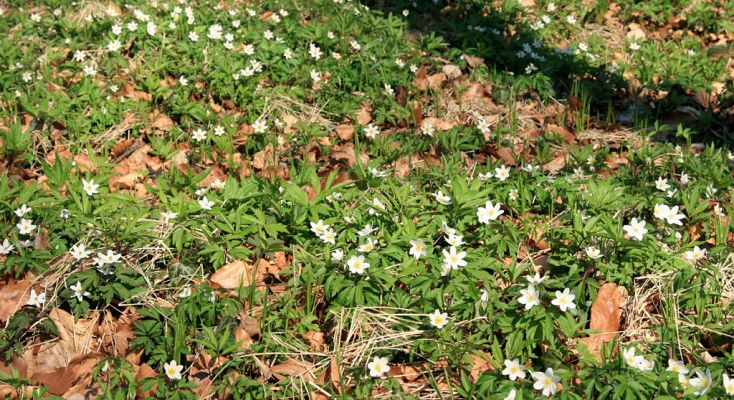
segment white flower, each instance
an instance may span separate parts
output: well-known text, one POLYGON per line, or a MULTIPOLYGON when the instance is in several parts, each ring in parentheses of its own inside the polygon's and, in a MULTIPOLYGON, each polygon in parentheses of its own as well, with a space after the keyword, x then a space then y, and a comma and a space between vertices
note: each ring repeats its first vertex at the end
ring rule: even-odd
POLYGON ((667 205, 663 204, 656 204, 654 207, 654 214, 655 218, 660 219, 665 219, 667 215, 669 212, 669 208, 667 205))
POLYGON ((487 134, 491 132, 490 127, 490 123, 483 117, 478 120, 477 127, 482 133, 487 134))
POLYGON ((456 270, 460 267, 466 266, 467 262, 463 259, 466 257, 467 253, 463 251, 457 253, 456 247, 451 246, 449 250, 450 251, 442 250, 442 253, 444 257, 443 262, 446 269, 452 269, 456 270))
POLYGON ((668 366, 665 371, 668 371, 675 372, 679 374, 688 374, 689 370, 686 366, 684 362, 672 359, 668 359, 668 366))
POLYGON ((644 371, 649 371, 653 369, 654 365, 654 361, 649 360, 645 359, 643 355, 636 355, 636 349, 633 347, 631 347, 623 350, 623 358, 626 364, 639 370, 644 371))
POLYGON ((178 80, 181 86, 187 86, 188 84, 188 79, 184 76, 183 75, 179 77, 179 80, 178 80))
POLYGON ((160 216, 164 218, 164 222, 168 223, 171 222, 169 221, 178 217, 178 214, 174 212, 162 212, 160 216))
POLYGON ((309 46, 309 55, 313 58, 317 60, 322 56, 322 52, 320 48, 314 44, 312 42, 309 46))
POLYGON ((214 128, 214 135, 216 136, 220 136, 224 135, 225 131, 225 128, 220 125, 219 125, 214 128))
POLYGON ((336 234, 334 230, 332 229, 328 229, 320 236, 321 240, 326 243, 335 244, 336 238, 336 234))
POLYGON ((268 127, 267 128, 267 123, 264 119, 260 118, 259 117, 252 125, 252 127, 255 133, 265 133, 268 127))
POLYGON ((190 286, 184 286, 181 290, 178 295, 179 298, 186 298, 192 295, 192 290, 190 286))
POLYGON ((358 236, 362 237, 367 236, 371 234, 377 230, 371 226, 373 225, 369 224, 368 224, 364 226, 363 229, 357 232, 358 236))
POLYGON ((310 224, 311 228, 310 229, 315 235, 320 236, 327 230, 330 229, 329 225, 324 224, 323 220, 319 220, 315 223, 310 221, 310 224))
POLYGON ((92 77, 94 77, 97 73, 97 71, 93 65, 85 65, 83 68, 83 72, 85 76, 92 77))
POLYGON ((33 232, 33 231, 37 226, 33 224, 31 220, 25 219, 24 218, 20 220, 20 222, 15 226, 19 229, 19 233, 22 235, 27 235, 33 232))
POLYGON ((479 222, 483 224, 488 224, 490 220, 495 220, 505 212, 500 209, 501 205, 500 203, 494 204, 490 201, 486 201, 485 207, 479 207, 477 211, 477 217, 479 222))
POLYGON ((136 31, 138 27, 138 25, 136 22, 132 21, 133 22, 129 22, 127 25, 128 30, 132 32, 136 31))
POLYGON ((412 240, 410 241, 411 245, 411 247, 409 251, 409 255, 413 256, 417 261, 421 256, 425 256, 427 251, 426 248, 425 244, 423 240, 417 239, 416 240, 412 240))
POLYGON ((32 211, 33 211, 33 209, 24 204, 19 207, 15 209, 15 215, 16 215, 20 218, 32 211))
POLYGON ((679 209, 678 205, 673 207, 668 207, 665 211, 664 217, 669 224, 682 226, 681 220, 686 217, 684 213, 678 213, 679 209))
POLYGON ((375 139, 378 134, 380 133, 380 129, 376 126, 372 124, 369 124, 364 128, 365 136, 370 139, 375 139))
POLYGON ((157 27, 156 24, 151 21, 148 21, 146 25, 146 31, 150 36, 154 36, 155 35, 157 31, 157 27))
POLYGON ((201 208, 205 210, 211 210, 214 204, 214 202, 210 200, 206 197, 201 198, 203 199, 198 200, 198 202, 201 208))
POLYGON ((722 373, 723 386, 727 395, 734 395, 734 379, 730 377, 726 374, 722 373))
POLYGON ((434 193, 434 197, 435 197, 437 202, 443 205, 447 205, 451 204, 451 198, 443 193, 442 191, 436 191, 438 192, 434 193))
POLYGON ((451 246, 456 247, 461 246, 463 243, 463 236, 459 235, 457 235, 454 233, 449 233, 445 238, 446 242, 451 246))
POLYGON ((339 262, 343 260, 344 255, 344 251, 341 249, 337 249, 331 252, 331 257, 332 261, 339 262))
POLYGON ((557 392, 557 385, 560 381, 560 378, 555 375, 552 368, 548 368, 545 373, 539 371, 531 373, 535 381, 533 387, 537 390, 542 391, 543 395, 547 396, 551 396, 557 392))
POLYGON ((183 369, 183 365, 178 365, 175 360, 172 360, 164 364, 164 371, 168 379, 175 380, 179 380, 183 377, 181 373, 183 369))
POLYGON ((95 184, 93 178, 88 181, 84 179, 82 179, 83 189, 86 193, 90 197, 98 193, 99 185, 100 184, 95 184))
POLYGON ((596 259, 601 258, 601 251, 597 248, 593 246, 590 246, 586 247, 585 252, 588 257, 592 259, 596 259))
POLYGON ((433 314, 429 314, 429 318, 430 322, 431 325, 437 327, 435 328, 442 329, 448 322, 448 317, 447 313, 442 313, 440 310, 436 309, 433 314))
POLYGON ((110 52, 115 52, 119 50, 122 46, 121 42, 119 40, 115 39, 115 40, 110 41, 107 46, 107 50, 110 52))
POLYGON ((526 376, 525 367, 521 364, 517 358, 511 360, 505 360, 504 362, 505 368, 501 371, 502 375, 508 376, 510 380, 514 381, 519 378, 524 379, 526 376))
POLYGON ((293 56, 293 52, 290 48, 286 48, 283 53, 283 57, 288 60, 292 58, 293 56))
POLYGON ((426 123, 421 127, 421 131, 423 135, 428 136, 433 136, 435 132, 435 128, 429 123, 426 123))
POLYGON ((572 15, 568 15, 566 19, 566 20, 568 24, 575 25, 576 21, 575 17, 572 15))
POLYGON ((192 132, 192 137, 195 141, 200 142, 207 139, 207 134, 206 130, 201 129, 197 129, 192 132))
POLYGON ((91 251, 87 250, 84 244, 80 243, 76 244, 77 245, 72 246, 69 252, 72 257, 77 260, 81 260, 89 257, 91 253, 91 251))
POLYGON ((693 250, 685 251, 684 256, 687 260, 692 262, 696 262, 706 257, 706 251, 705 249, 701 249, 699 246, 695 246, 693 250))
POLYGON ((190 31, 188 35, 188 38, 193 42, 197 42, 199 39, 199 35, 194 31, 190 31))
POLYGON ((680 175, 680 181, 681 185, 685 186, 690 182, 690 178, 688 174, 684 173, 680 175))
POLYGON ((516 391, 517 390, 513 389, 505 396, 504 400, 515 400, 516 398, 516 391))
POLYGON ((570 309, 575 309, 576 307, 575 303, 573 302, 575 298, 575 294, 570 294, 570 288, 565 288, 563 292, 557 290, 555 293, 556 298, 550 303, 557 306, 564 312, 570 309))
POLYGON ((524 276, 529 283, 529 284, 535 286, 535 285, 539 285, 543 282, 548 279, 548 276, 542 276, 542 278, 538 272, 536 272, 533 276, 529 275, 524 276))
POLYGON ((350 46, 356 51, 357 51, 361 50, 361 46, 356 40, 352 40, 351 42, 350 40, 350 46))
POLYGON ((667 179, 663 178, 664 177, 659 177, 655 182, 655 186, 658 190, 663 191, 667 191, 670 187, 671 186, 667 183, 667 179))
POLYGON ((505 181, 510 175, 510 171, 509 167, 503 165, 495 169, 495 176, 501 181, 505 181))
POLYGON ((711 373, 708 368, 705 373, 700 370, 696 371, 696 377, 689 380, 690 385, 697 389, 694 393, 695 395, 700 396, 706 393, 710 388, 712 384, 712 380, 711 373))
POLYGON ((639 43, 635 42, 631 42, 629 45, 630 50, 635 51, 639 50, 641 46, 640 45, 639 43))
POLYGON ((106 254, 104 253, 98 252, 96 258, 95 256, 94 262, 99 266, 103 266, 109 264, 113 264, 119 262, 121 259, 122 255, 111 250, 108 250, 106 254))
POLYGON ((649 360, 641 356, 639 356, 638 358, 637 356, 636 368, 642 371, 649 371, 653 370, 654 366, 654 362, 653 360, 649 360))
POLYGON ((90 294, 89 292, 84 290, 84 289, 79 281, 77 281, 76 284, 71 286, 70 288, 73 292, 72 296, 70 297, 76 297, 79 302, 81 302, 82 301, 84 296, 89 296, 90 294))
POLYGON ((7 238, 0 244, 0 254, 6 255, 10 253, 15 247, 15 246, 11 244, 7 238))
POLYGON ((370 267, 370 264, 365 262, 364 256, 361 255, 357 256, 351 256, 347 262, 349 272, 361 275, 365 273, 366 269, 370 267))
POLYGON ((530 310, 531 308, 540 304, 540 298, 538 292, 533 285, 529 285, 526 289, 520 289, 521 296, 518 300, 519 303, 524 305, 526 310, 530 310))
POLYGON ((378 243, 371 238, 368 238, 366 242, 362 244, 358 247, 358 250, 363 253, 367 253, 377 248, 378 244, 378 243))
POLYGON ((216 40, 221 40, 222 38, 222 26, 218 24, 214 24, 210 26, 209 25, 207 36, 209 39, 216 40))
POLYGON ((623 226, 624 231, 628 234, 628 236, 637 240, 640 241, 644 238, 642 237, 649 231, 645 227, 646 222, 643 220, 637 220, 637 218, 632 218, 630 224, 623 226))
POLYGON ((27 305, 35 307, 39 307, 41 306, 45 303, 46 297, 45 291, 44 293, 36 293, 34 289, 31 289, 30 297, 29 298, 27 302, 27 305))
POLYGON ((509 199, 515 201, 513 200, 517 200, 518 196, 518 190, 516 189, 511 189, 508 194, 509 199))
POLYGON ((387 357, 379 357, 375 356, 372 361, 367 364, 367 368, 369 369, 370 376, 376 378, 382 377, 386 373, 389 371, 389 361, 387 357))
POLYGON ((724 218, 726 216, 720 205, 721 204, 715 204, 713 210, 713 215, 720 218, 724 218))

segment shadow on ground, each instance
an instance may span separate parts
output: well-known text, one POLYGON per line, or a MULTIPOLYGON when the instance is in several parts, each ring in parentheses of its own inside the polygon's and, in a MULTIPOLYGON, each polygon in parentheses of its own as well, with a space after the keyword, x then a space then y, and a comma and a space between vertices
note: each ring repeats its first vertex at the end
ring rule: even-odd
MULTIPOLYGON (((693 141, 718 144, 731 147, 734 143, 734 89, 729 80, 728 96, 716 99, 710 93, 702 92, 690 87, 682 80, 672 80, 655 85, 643 82, 643 88, 631 83, 609 65, 595 66, 574 54, 574 50, 561 46, 551 47, 543 43, 535 29, 520 21, 518 6, 499 9, 485 6, 486 2, 430 0, 410 1, 362 0, 370 8, 382 10, 386 14, 400 15, 406 9, 411 11, 407 17, 411 37, 420 45, 422 41, 433 41, 438 37, 449 45, 447 59, 464 54, 483 58, 493 83, 500 90, 494 90, 495 101, 501 102, 511 95, 529 96, 535 92, 545 101, 553 99, 566 103, 572 108, 584 111, 591 116, 595 127, 612 130, 619 126, 653 129, 656 121, 668 126, 655 135, 655 140, 668 141, 683 140, 675 135, 678 125, 693 132, 693 141)), ((596 17, 602 24, 605 7, 587 15, 587 19, 596 17)))

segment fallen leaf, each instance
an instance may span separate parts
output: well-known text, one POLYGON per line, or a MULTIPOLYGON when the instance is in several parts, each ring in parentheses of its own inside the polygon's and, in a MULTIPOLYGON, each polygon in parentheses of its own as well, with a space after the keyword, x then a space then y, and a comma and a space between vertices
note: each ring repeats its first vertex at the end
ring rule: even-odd
POLYGON ((319 352, 323 351, 324 341, 324 334, 321 332, 307 332, 304 336, 304 338, 309 345, 314 351, 319 352))
POLYGON ((484 64, 484 58, 480 57, 472 56, 468 55, 464 55, 464 58, 467 63, 470 67, 475 68, 484 64))
POLYGON ((76 320, 70 313, 58 308, 54 308, 49 313, 49 318, 53 321, 59 332, 59 336, 58 340, 47 342, 40 346, 36 355, 35 362, 35 370, 47 371, 66 367, 76 358, 91 353, 94 349, 96 343, 94 336, 96 320, 96 315, 93 313, 89 318, 76 320))
POLYGON ((151 122, 151 126, 157 130, 162 131, 169 131, 175 124, 173 120, 165 114, 156 111, 152 113, 150 118, 151 122))
POLYGON ((270 286, 265 282, 268 275, 274 274, 278 274, 278 269, 262 258, 254 265, 248 264, 241 260, 237 260, 224 266, 213 273, 210 278, 210 282, 217 287, 225 289, 237 289, 241 286, 245 288, 254 284, 257 288, 264 288, 270 286))
POLYGON ((264 149, 256 153, 253 158, 252 165, 255 168, 259 170, 263 170, 267 168, 275 166, 274 153, 274 149, 272 143, 268 143, 264 149))
POLYGON ((336 129, 337 135, 340 139, 344 141, 348 141, 352 139, 355 130, 353 125, 341 124, 343 125, 339 125, 336 129))
POLYGON ((446 65, 442 67, 442 71, 446 76, 449 79, 455 79, 461 76, 462 75, 462 71, 461 70, 458 66, 454 65, 446 65))
POLYGON ((360 109, 356 114, 356 118, 357 122, 361 125, 366 125, 370 123, 372 119, 371 115, 372 109, 372 108, 368 103, 364 103, 360 109))
POLYGON ((24 279, 17 281, 11 280, 0 286, 0 321, 7 321, 9 317, 13 315, 16 311, 26 304, 30 296, 30 288, 33 283, 29 280, 24 279))
POLYGON ((31 377, 31 381, 36 384, 43 385, 47 388, 49 393, 57 395, 62 395, 66 398, 75 393, 67 393, 74 385, 81 384, 73 391, 78 392, 86 386, 91 386, 92 380, 92 371, 94 367, 103 357, 100 353, 90 353, 76 358, 70 362, 68 366, 47 372, 43 370, 38 371, 31 377))
POLYGON ((612 283, 605 283, 599 290, 590 311, 590 330, 595 333, 590 334, 589 337, 580 339, 579 342, 585 345, 589 350, 593 354, 601 361, 601 355, 602 345, 613 340, 619 331, 621 322, 622 310, 622 306, 628 295, 627 289, 612 283))
POLYGON ((305 361, 300 361, 293 359, 289 359, 270 368, 271 371, 276 378, 281 379, 288 377, 291 379, 295 378, 299 378, 306 382, 311 382, 315 381, 315 368, 312 363, 305 361))

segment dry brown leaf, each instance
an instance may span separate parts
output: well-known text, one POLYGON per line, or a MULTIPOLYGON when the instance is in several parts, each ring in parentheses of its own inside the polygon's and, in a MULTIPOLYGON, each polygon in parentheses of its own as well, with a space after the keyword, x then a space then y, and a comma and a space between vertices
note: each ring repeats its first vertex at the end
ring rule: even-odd
POLYGON ((255 169, 262 170, 271 167, 275 166, 274 153, 274 149, 272 143, 268 143, 264 149, 256 153, 253 158, 252 165, 255 169))
POLYGON ((370 123, 372 119, 371 113, 373 108, 368 103, 364 103, 360 109, 356 114, 356 119, 358 124, 362 125, 366 125, 370 123))
POLYGON ((111 148, 110 153, 111 157, 114 159, 122 155, 130 149, 135 142, 134 138, 120 141, 111 148))
POLYGON ((555 158, 551 161, 545 164, 544 164, 542 168, 544 172, 555 173, 559 171, 564 168, 567 162, 567 155, 560 155, 555 158))
POLYGON ((324 334, 321 332, 307 332, 304 336, 304 338, 309 345, 314 351, 319 352, 323 351, 324 343, 324 334))
MULTIPOLYGON (((140 365, 135 376, 136 380, 141 381, 148 378, 155 378, 158 374, 149 365, 144 363, 140 365)), ((154 395, 157 385, 153 385, 148 391, 142 392, 138 389, 137 392, 137 399, 145 399, 149 398, 154 395)))
POLYGON ((445 119, 433 117, 425 117, 421 123, 421 127, 423 127, 430 124, 434 128, 439 131, 445 131, 453 128, 459 125, 460 122, 456 119, 445 119))
POLYGON ((157 130, 162 131, 169 131, 175 124, 173 120, 165 114, 156 111, 151 114, 150 118, 151 122, 151 127, 157 130))
POLYGON ((241 260, 237 260, 224 266, 213 273, 210 278, 210 282, 217 287, 228 289, 236 289, 241 286, 246 287, 254 284, 257 288, 264 288, 268 286, 265 281, 268 275, 273 275, 278 273, 278 268, 270 264, 267 260, 261 259, 254 265, 246 263, 241 260))
POLYGON ((58 395, 62 395, 66 398, 75 393, 86 392, 85 387, 91 386, 92 380, 92 372, 94 367, 102 358, 101 353, 89 353, 78 357, 73 360, 65 367, 52 370, 39 370, 31 377, 31 381, 36 384, 43 385, 47 388, 49 393, 58 395), (74 385, 76 390, 70 391, 74 385))
POLYGON ((19 309, 26 304, 30 296, 30 288, 32 284, 32 281, 24 279, 17 281, 13 280, 3 283, 0 287, 0 321, 5 321, 19 309))
POLYGON ((466 55, 464 55, 464 58, 467 63, 470 67, 475 68, 480 66, 484 64, 485 59, 481 57, 466 55))
POLYGON ((442 71, 446 76, 449 79, 455 79, 461 76, 462 75, 462 71, 461 70, 458 66, 454 65, 446 65, 442 67, 442 71))
MULTIPOLYGON (((340 144, 333 146, 329 156, 338 161, 346 161, 350 167, 356 164, 355 148, 353 143, 349 142, 349 143, 340 144)), ((366 165, 369 161, 369 157, 363 150, 360 154, 360 158, 363 165, 366 165)))
POLYGON ((35 369, 41 371, 49 371, 54 369, 67 367, 71 361, 78 357, 91 353, 94 349, 95 345, 94 335, 96 322, 96 314, 93 313, 89 318, 77 320, 70 314, 62 309, 54 308, 49 313, 49 318, 53 321, 59 332, 59 339, 55 341, 45 343, 39 347, 35 360, 35 369))
POLYGON ((355 130, 353 125, 343 124, 339 125, 336 129, 337 134, 340 139, 344 141, 348 141, 352 139, 355 130))
POLYGON ((598 290, 597 297, 592 305, 590 313, 590 328, 593 333, 589 337, 580 339, 579 343, 585 344, 589 351, 593 354, 601 361, 601 352, 603 344, 613 340, 619 331, 621 322, 622 310, 622 306, 628 295, 627 291, 625 288, 612 283, 606 283, 598 290))
POLYGON ((299 378, 306 382, 312 382, 316 380, 315 372, 315 368, 313 364, 307 361, 300 361, 293 359, 289 359, 270 368, 271 371, 276 378, 281 379, 288 377, 291 379, 295 378, 299 378))
POLYGON ((487 358, 490 356, 486 355, 483 357, 475 354, 471 354, 472 362, 471 367, 470 374, 474 381, 476 382, 480 375, 484 372, 490 371, 494 370, 494 368, 487 358))

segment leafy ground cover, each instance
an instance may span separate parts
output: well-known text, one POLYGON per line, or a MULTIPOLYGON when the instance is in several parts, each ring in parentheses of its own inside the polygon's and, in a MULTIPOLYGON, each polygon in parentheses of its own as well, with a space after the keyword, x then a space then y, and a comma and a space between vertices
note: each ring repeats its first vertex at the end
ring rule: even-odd
POLYGON ((1 107, 0 279, 0 390, 5 397, 220 399, 302 398, 513 399, 552 397, 568 399, 721 398, 734 395, 734 233, 732 229, 734 64, 732 53, 734 3, 723 1, 460 1, 380 2, 337 0, 178 3, 170 1, 47 1, 37 3, 11 2, 0 10, 1 107))

